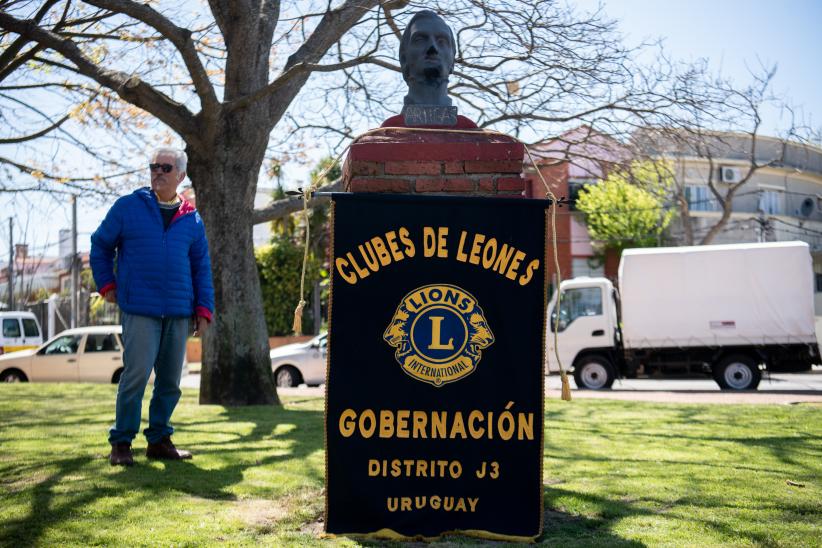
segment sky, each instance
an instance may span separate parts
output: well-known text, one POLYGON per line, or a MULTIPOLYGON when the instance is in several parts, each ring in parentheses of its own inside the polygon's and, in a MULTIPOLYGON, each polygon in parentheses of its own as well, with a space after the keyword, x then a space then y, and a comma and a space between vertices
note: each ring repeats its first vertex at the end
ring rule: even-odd
MULTIPOLYGON (((822 36, 818 31, 822 20, 822 0, 785 0, 778 2, 759 0, 609 0, 604 2, 604 13, 619 21, 619 28, 629 45, 648 39, 661 38, 671 58, 686 61, 708 58, 711 69, 739 83, 750 81, 749 72, 762 66, 778 65, 773 87, 778 94, 788 97, 797 110, 812 127, 822 128, 822 36)), ((32 195, 28 200, 17 199, 13 208, 6 197, 0 196, 0 265, 7 261, 8 217, 15 217, 15 243, 29 243, 31 254, 57 255, 58 229, 71 227, 71 209, 70 204, 32 195)), ((90 246, 90 235, 100 223, 107 209, 98 204, 88 205, 80 201, 78 208, 78 250, 87 251, 90 246)), ((765 132, 773 134, 788 123, 776 111, 770 111, 764 123, 765 132)), ((598 5, 595 0, 568 1, 580 10, 592 10, 598 5)), ((305 178, 305 172, 292 168, 286 170, 286 178, 305 178)))
MULTIPOLYGON (((822 25, 822 0, 784 0, 777 2, 757 0, 610 0, 605 2, 604 9, 608 16, 618 20, 620 28, 629 44, 648 38, 659 37, 663 39, 665 49, 676 59, 691 61, 703 58, 708 59, 712 69, 741 82, 749 81, 749 70, 776 64, 777 70, 774 80, 774 92, 789 98, 794 105, 801 106, 807 121, 817 128, 822 128, 822 34, 818 31, 822 25)), ((773 112, 765 122, 766 131, 771 132, 787 123, 773 112)), ((591 9, 597 2, 585 0, 573 3, 578 6, 591 9)))

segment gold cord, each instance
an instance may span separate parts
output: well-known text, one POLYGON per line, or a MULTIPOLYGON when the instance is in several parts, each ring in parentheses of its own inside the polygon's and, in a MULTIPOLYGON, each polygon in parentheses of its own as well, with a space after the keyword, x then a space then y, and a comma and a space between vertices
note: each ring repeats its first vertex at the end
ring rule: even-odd
POLYGON ((555 315, 555 320, 553 332, 554 346, 555 355, 560 373, 561 381, 561 399, 565 401, 571 401, 571 397, 570 386, 567 374, 563 366, 559 355, 558 344, 558 336, 559 308, 561 300, 560 284, 562 280, 560 267, 558 259, 558 251, 556 229, 556 211, 558 204, 558 200, 552 191, 544 178, 527 146, 523 143, 526 152, 534 167, 535 171, 539 177, 545 188, 547 197, 552 200, 551 217, 552 243, 555 270, 557 275, 557 285, 556 289, 557 301, 554 307, 555 315))
POLYGON ((305 228, 304 254, 300 285, 300 299, 294 313, 293 330, 296 335, 302 335, 302 316, 304 307, 306 303, 304 296, 305 276, 307 265, 309 246, 310 230, 309 225, 308 198, 311 189, 306 189, 303 193, 303 213, 305 228))

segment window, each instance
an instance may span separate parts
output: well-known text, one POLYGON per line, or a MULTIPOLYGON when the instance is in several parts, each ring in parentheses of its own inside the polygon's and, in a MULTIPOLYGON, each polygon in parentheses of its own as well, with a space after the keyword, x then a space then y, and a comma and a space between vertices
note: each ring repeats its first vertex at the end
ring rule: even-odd
POLYGON ((84 352, 120 352, 120 347, 114 335, 115 334, 89 334, 87 337, 84 352))
POLYGON ((580 190, 590 184, 595 184, 597 180, 591 179, 570 179, 568 183, 568 189, 569 211, 577 211, 576 204, 576 200, 578 199, 580 190))
POLYGON ((685 185, 685 197, 688 202, 689 211, 720 211, 719 204, 713 194, 707 186, 697 185, 685 185))
POLYGON ((604 276, 604 268, 602 263, 592 267, 592 263, 596 260, 592 258, 582 258, 572 258, 572 277, 588 276, 591 277, 600 277, 604 276))
MULTIPOLYGON (((589 288, 579 288, 569 289, 563 292, 560 305, 559 332, 563 331, 576 319, 580 317, 595 316, 602 315, 602 292, 600 288, 596 287, 589 288)), ((552 312, 551 323, 551 330, 553 331, 556 320, 556 315, 552 312)))
POLYGON ((822 274, 816 272, 815 277, 815 283, 816 287, 815 289, 817 293, 818 293, 822 292, 822 274))
POLYGON ((40 334, 37 322, 33 319, 29 318, 23 318, 22 320, 24 329, 25 337, 39 337, 40 334))
POLYGON ((10 338, 17 338, 21 337, 20 325, 17 319, 13 318, 14 319, 4 319, 2 324, 3 328, 3 337, 10 338))
POLYGON ((784 213, 784 193, 777 190, 760 190, 759 203, 758 209, 762 211, 766 214, 778 215, 784 213))
POLYGON ((81 336, 79 335, 65 335, 56 339, 43 349, 40 353, 47 355, 64 354, 73 354, 77 353, 81 336))

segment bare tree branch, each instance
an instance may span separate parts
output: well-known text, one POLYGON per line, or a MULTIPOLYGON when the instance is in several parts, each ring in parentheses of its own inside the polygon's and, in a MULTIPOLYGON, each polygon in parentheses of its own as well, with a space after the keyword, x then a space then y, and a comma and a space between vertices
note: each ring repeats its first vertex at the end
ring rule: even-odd
MULTIPOLYGON (((141 169, 127 171, 104 176, 90 177, 67 177, 45 172, 32 166, 28 166, 4 157, 0 157, 0 164, 4 164, 15 168, 21 172, 31 175, 37 180, 46 180, 64 187, 78 191, 88 193, 94 193, 107 196, 115 195, 115 191, 105 188, 97 188, 78 184, 91 182, 98 183, 115 178, 127 176, 141 171, 141 169)), ((35 190, 45 192, 51 192, 57 190, 53 187, 46 187, 38 185, 27 188, 5 188, 0 185, 0 192, 22 192, 35 190)))
POLYGON ((64 123, 71 118, 71 114, 67 114, 52 124, 35 133, 13 138, 0 138, 0 145, 11 144, 16 144, 36 139, 45 135, 58 128, 64 123))
MULTIPOLYGON (((309 38, 288 59, 284 68, 283 76, 293 67, 303 64, 310 65, 318 62, 335 43, 369 10, 379 3, 378 0, 347 0, 340 7, 326 12, 309 38)), ((308 77, 308 72, 302 72, 291 78, 280 88, 280 92, 269 97, 269 106, 271 113, 270 123, 275 123, 279 121, 287 106, 297 94, 308 77)))
POLYGON ((140 4, 127 0, 84 0, 88 3, 97 7, 127 15, 148 25, 155 29, 175 46, 179 52, 191 76, 198 95, 203 103, 203 110, 207 112, 218 108, 219 103, 214 89, 199 58, 191 37, 192 31, 179 27, 147 4, 140 4))
POLYGON ((161 93, 135 75, 129 75, 120 71, 103 69, 82 53, 75 43, 56 34, 41 28, 31 21, 22 21, 0 11, 0 26, 39 43, 58 52, 75 64, 78 72, 115 91, 124 99, 153 114, 167 125, 195 143, 199 141, 192 113, 184 106, 172 100, 167 96, 161 93))
MULTIPOLYGON (((272 202, 263 208, 255 210, 253 214, 253 224, 260 224, 282 218, 303 208, 303 201, 302 196, 294 196, 272 202)), ((325 192, 336 192, 342 190, 342 181, 339 179, 318 189, 318 191, 325 192)), ((308 202, 308 207, 312 208, 328 202, 330 198, 326 196, 314 196, 308 202)))
POLYGON ((332 72, 342 70, 363 64, 371 64, 400 72, 399 66, 377 58, 367 56, 333 64, 320 64, 300 63, 291 67, 268 85, 249 96, 227 103, 226 107, 228 111, 238 110, 269 96, 286 86, 292 79, 299 75, 303 75, 312 72, 332 72))

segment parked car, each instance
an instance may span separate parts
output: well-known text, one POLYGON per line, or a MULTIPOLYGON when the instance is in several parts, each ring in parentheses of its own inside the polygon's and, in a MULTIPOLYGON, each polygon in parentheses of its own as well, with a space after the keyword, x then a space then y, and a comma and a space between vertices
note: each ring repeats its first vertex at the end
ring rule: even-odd
POLYGON ((0 312, 0 355, 7 353, 35 348, 41 345, 43 341, 42 335, 42 331, 34 314, 30 312, 20 311, 8 311, 4 312, 0 312))
POLYGON ((285 345, 270 350, 270 357, 277 387, 294 387, 304 383, 308 385, 318 385, 324 383, 326 378, 326 364, 327 334, 322 334, 306 342, 285 345))
MULTIPOLYGON (((118 383, 123 370, 121 333, 123 328, 119 325, 107 325, 76 328, 63 331, 37 348, 14 352, 0 356, 0 382, 83 382, 118 383)), ((187 363, 184 362, 183 373, 187 372, 187 363)))

